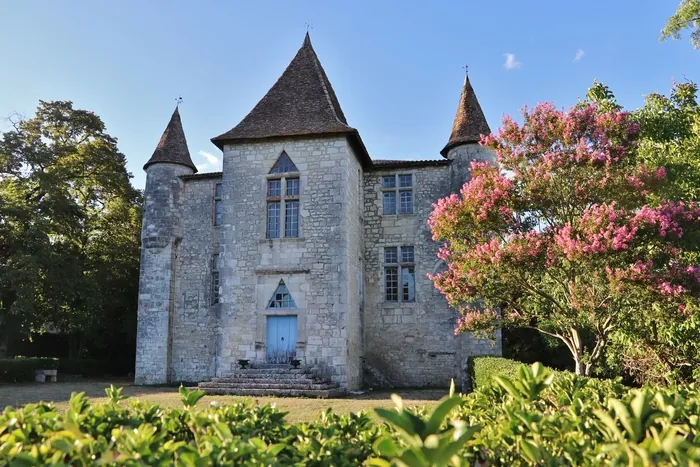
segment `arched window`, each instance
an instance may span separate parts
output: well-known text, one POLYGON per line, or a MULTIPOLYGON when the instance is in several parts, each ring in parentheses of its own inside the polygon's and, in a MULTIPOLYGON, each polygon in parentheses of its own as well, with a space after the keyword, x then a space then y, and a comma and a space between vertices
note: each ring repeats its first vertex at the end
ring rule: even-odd
POLYGON ((283 150, 267 177, 267 219, 266 238, 299 237, 299 210, 300 182, 298 168, 283 150))

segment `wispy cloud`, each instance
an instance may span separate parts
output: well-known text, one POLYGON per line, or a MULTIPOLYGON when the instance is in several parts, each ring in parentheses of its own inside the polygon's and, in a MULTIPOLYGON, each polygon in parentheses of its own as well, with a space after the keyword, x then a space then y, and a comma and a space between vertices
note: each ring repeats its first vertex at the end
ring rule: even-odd
POLYGON ((504 68, 508 70, 516 69, 521 67, 522 63, 516 60, 515 54, 510 53, 507 53, 503 54, 506 58, 504 65, 504 68))
POLYGON ((582 49, 578 49, 573 60, 575 62, 580 61, 584 55, 585 53, 582 49))
POLYGON ((207 170, 214 171, 218 171, 222 170, 222 166, 221 159, 205 151, 201 150, 197 154, 208 161, 200 164, 196 164, 198 171, 203 171, 207 170))

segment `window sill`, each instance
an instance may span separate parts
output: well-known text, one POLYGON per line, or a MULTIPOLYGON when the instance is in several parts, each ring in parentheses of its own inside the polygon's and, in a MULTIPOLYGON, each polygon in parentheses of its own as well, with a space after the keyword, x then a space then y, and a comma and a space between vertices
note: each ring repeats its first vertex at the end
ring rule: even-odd
POLYGON ((417 302, 415 301, 411 301, 413 302, 382 302, 381 307, 386 309, 407 308, 412 308, 417 306, 417 302))
POLYGON ((280 238, 267 238, 259 240, 259 244, 267 243, 271 244, 278 243, 285 243, 302 242, 306 241, 305 237, 282 237, 280 238))
POLYGON ((416 214, 414 211, 413 213, 401 214, 381 214, 382 217, 397 217, 395 218, 404 217, 408 217, 415 216, 416 214))

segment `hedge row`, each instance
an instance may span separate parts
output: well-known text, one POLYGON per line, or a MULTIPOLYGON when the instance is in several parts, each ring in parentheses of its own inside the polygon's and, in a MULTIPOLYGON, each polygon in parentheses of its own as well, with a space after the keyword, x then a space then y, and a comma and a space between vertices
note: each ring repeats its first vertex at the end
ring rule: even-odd
POLYGON ((32 404, 15 409, 8 408, 0 414, 0 465, 154 465, 171 466, 246 465, 347 466, 354 465, 459 466, 597 466, 604 465, 631 466, 700 465, 700 391, 695 387, 630 389, 616 382, 577 377, 563 372, 557 378, 540 364, 519 367, 516 378, 504 377, 465 396, 449 394, 432 410, 407 408, 398 396, 393 396, 396 410, 375 409, 384 423, 377 423, 367 414, 334 415, 329 409, 312 423, 289 423, 277 407, 240 401, 227 406, 214 403, 199 409, 195 406, 204 393, 180 388, 184 408, 163 408, 142 403, 125 401, 120 389, 107 388, 108 403, 94 405, 82 394, 74 394, 64 412, 49 404, 32 404))
MULTIPOLYGON (((470 373, 473 389, 491 385, 495 376, 504 376, 513 379, 517 378, 519 374, 519 369, 523 364, 519 362, 505 358, 488 356, 477 356, 473 357, 469 357, 468 368, 470 373)), ((565 375, 572 375, 572 373, 567 371, 554 370, 550 368, 546 368, 554 374, 555 381, 565 375)))
POLYGON ((0 359, 0 382, 28 382, 34 380, 35 371, 41 369, 57 369, 59 376, 64 375, 80 375, 86 377, 102 377, 106 375, 117 376, 123 376, 133 371, 133 361, 110 361, 91 359, 67 359, 36 357, 17 357, 8 359, 0 359))

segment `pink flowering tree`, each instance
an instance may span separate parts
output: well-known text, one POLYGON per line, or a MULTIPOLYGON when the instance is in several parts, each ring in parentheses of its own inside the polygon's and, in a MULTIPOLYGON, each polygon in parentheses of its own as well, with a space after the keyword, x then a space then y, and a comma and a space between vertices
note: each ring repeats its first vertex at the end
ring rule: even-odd
POLYGON ((665 200, 650 206, 650 195, 665 179, 664 169, 651 170, 635 161, 635 141, 640 128, 623 111, 600 112, 593 106, 579 106, 563 112, 550 104, 542 104, 531 110, 524 109, 522 125, 506 116, 498 133, 483 138, 481 143, 495 151, 497 166, 473 161, 471 178, 459 192, 437 202, 428 222, 434 239, 443 243, 438 256, 447 263, 446 270, 430 278, 461 315, 455 331, 489 335, 502 326, 531 327, 562 341, 571 352, 577 374, 590 375, 601 362, 608 346, 616 337, 642 335, 629 323, 648 323, 655 319, 681 323, 694 316, 698 308, 696 298, 700 289, 700 267, 687 260, 686 250, 697 244, 700 215, 699 205, 665 200))

